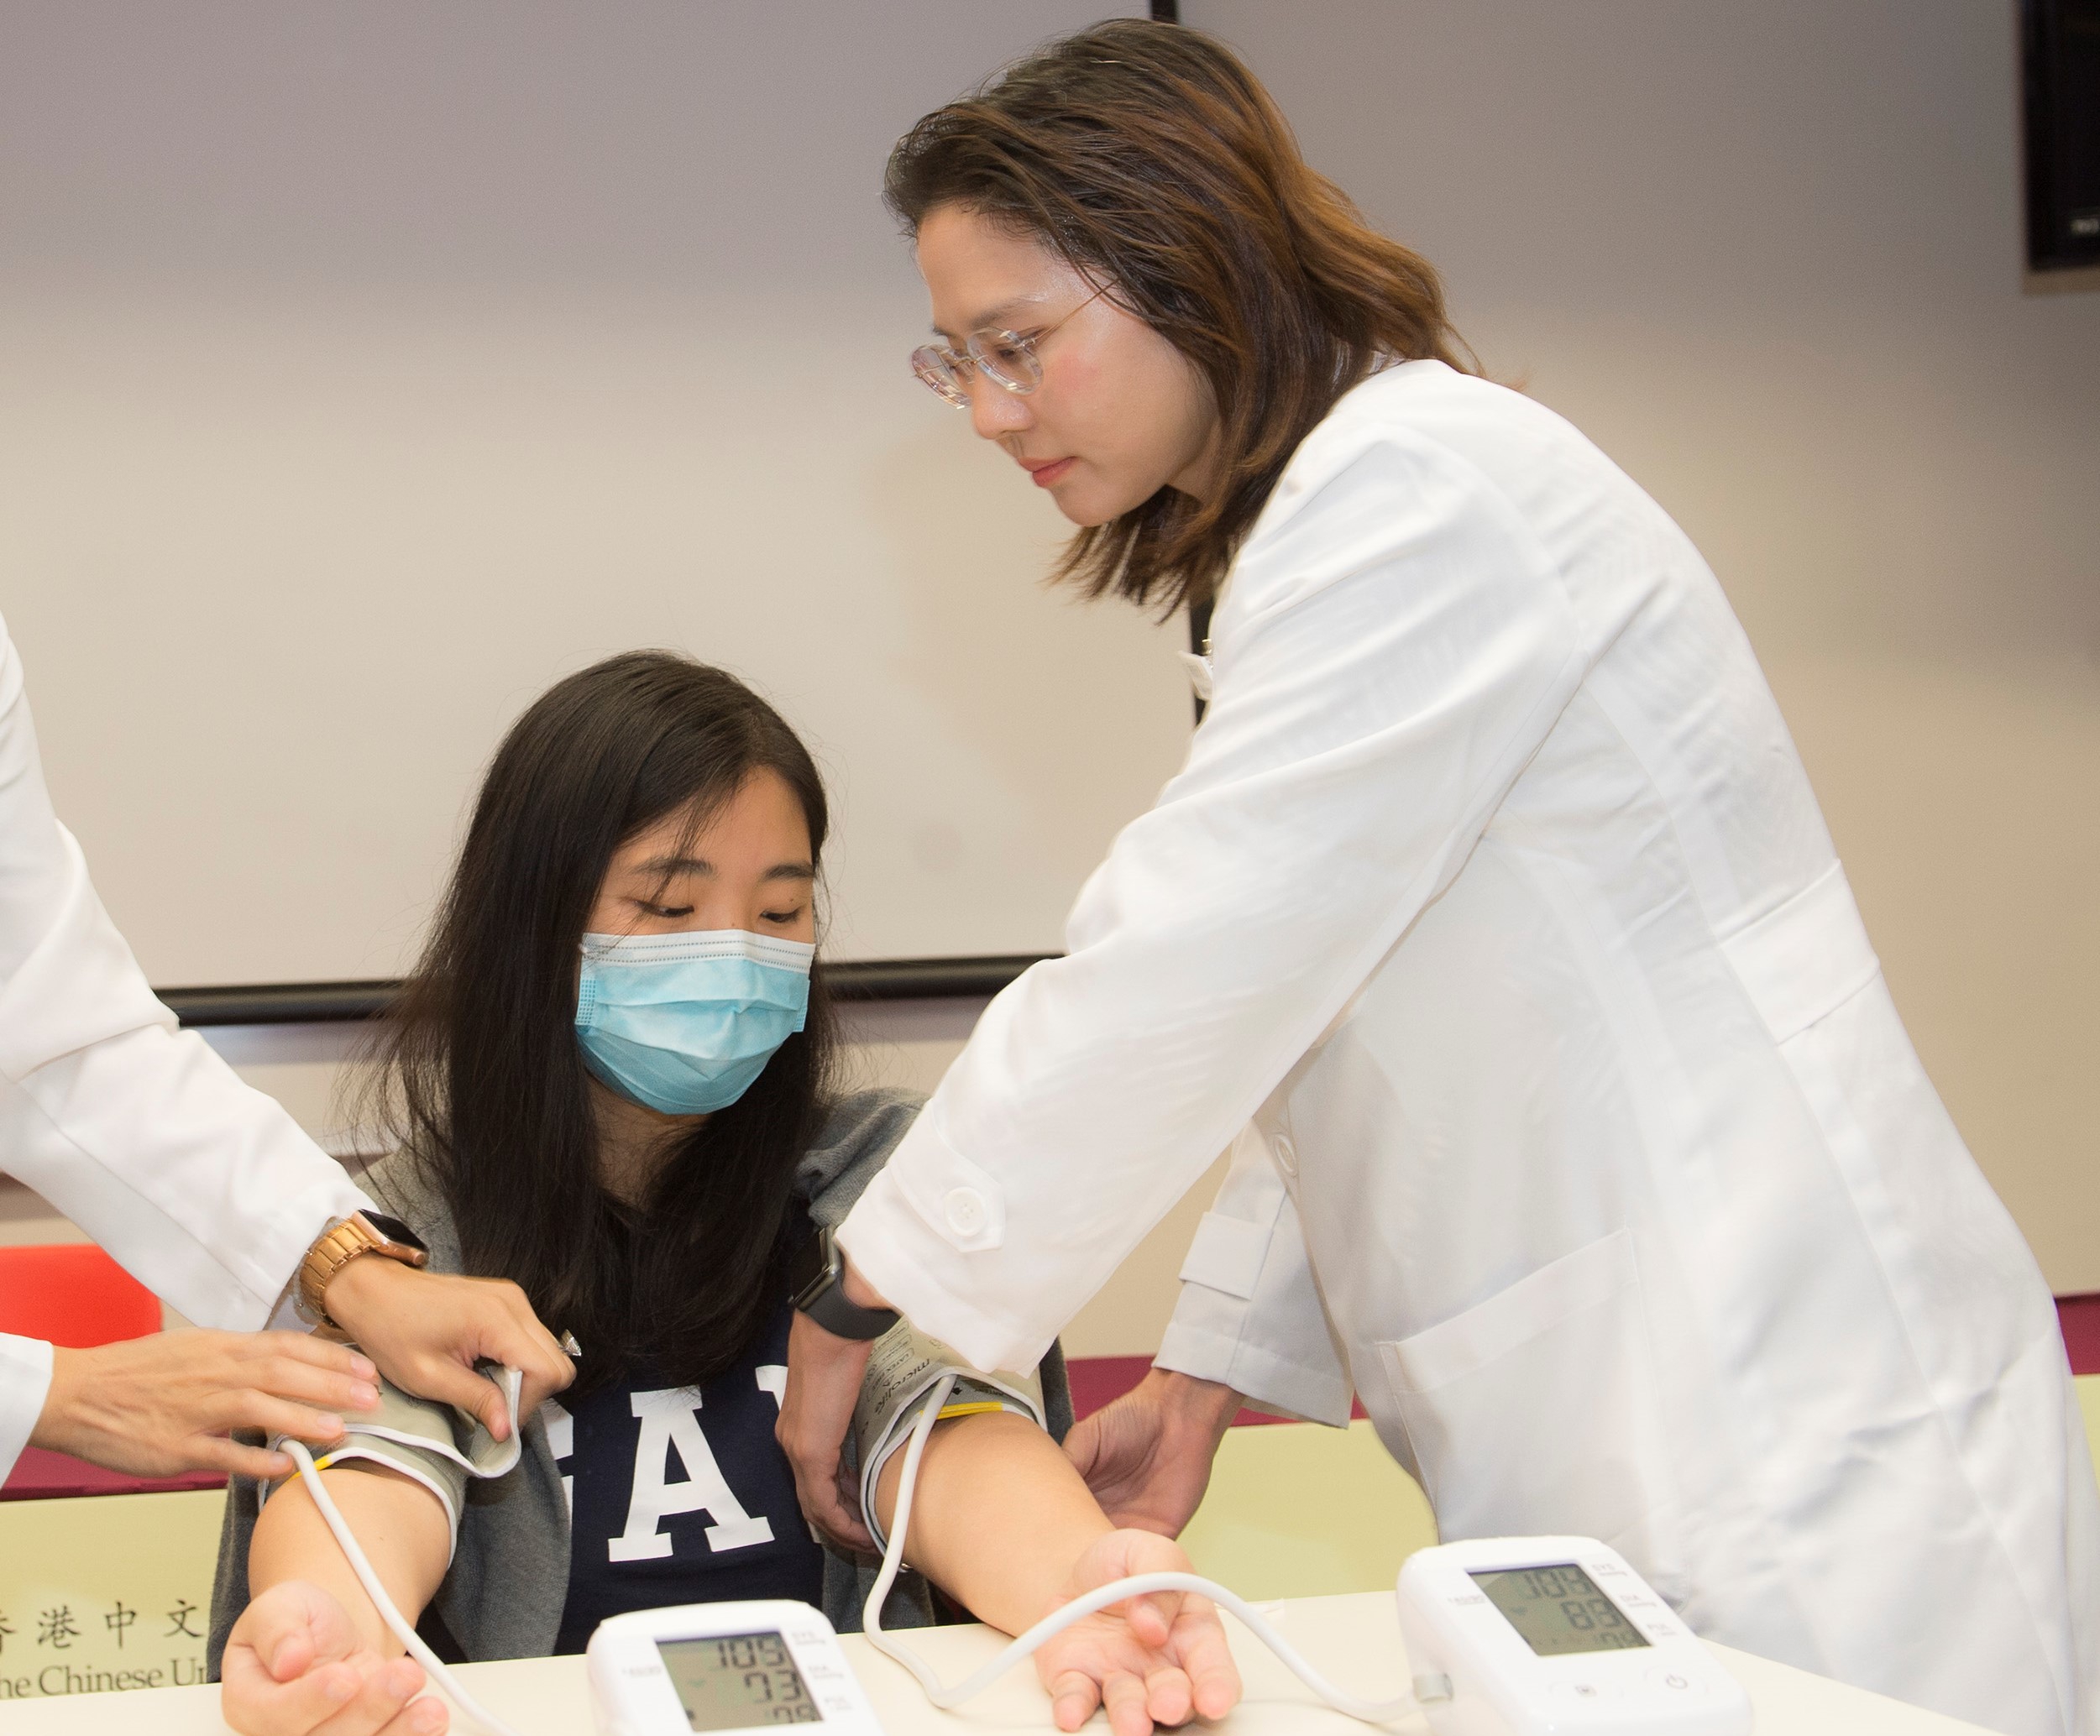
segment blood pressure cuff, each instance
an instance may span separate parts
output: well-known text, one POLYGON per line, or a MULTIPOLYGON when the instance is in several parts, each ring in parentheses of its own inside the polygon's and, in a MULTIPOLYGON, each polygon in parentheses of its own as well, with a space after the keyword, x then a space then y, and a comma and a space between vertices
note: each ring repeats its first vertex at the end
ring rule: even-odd
POLYGON ((879 1550, 887 1545, 877 1514, 875 1495, 882 1469, 892 1456, 906 1447, 912 1430, 942 1378, 951 1373, 959 1378, 940 1413, 940 1419, 1003 1411, 1026 1417, 1038 1426, 1048 1428, 1040 1370, 1026 1375, 1002 1371, 989 1374, 972 1369, 957 1352, 902 1320, 873 1344, 851 1425, 859 1467, 859 1492, 864 1520, 879 1550))
MULTIPOLYGON (((320 1470, 368 1464, 395 1471, 427 1488, 444 1508, 453 1542, 456 1545, 463 1503, 469 1481, 501 1477, 518 1464, 522 1444, 517 1414, 521 1373, 485 1361, 478 1370, 505 1394, 511 1426, 509 1439, 499 1444, 475 1417, 452 1405, 415 1397, 381 1379, 376 1410, 345 1416, 345 1441, 314 1460, 320 1470)), ((279 1435, 270 1444, 280 1449, 285 1437, 279 1435)))

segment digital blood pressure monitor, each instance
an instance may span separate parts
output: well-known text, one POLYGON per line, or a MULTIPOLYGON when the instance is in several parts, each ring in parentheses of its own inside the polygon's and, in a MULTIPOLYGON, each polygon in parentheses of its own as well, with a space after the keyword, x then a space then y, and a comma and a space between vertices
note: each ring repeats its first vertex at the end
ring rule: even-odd
POLYGON ((1547 1537, 1474 1540, 1421 1550, 1406 1560, 1398 1582, 1399 1621, 1425 1713, 1436 1736, 1561 1736, 1563 1732, 1650 1736, 1747 1736, 1752 1725, 1748 1697, 1705 1647, 1615 1550, 1591 1539, 1547 1537), (1428 1688, 1438 1676, 1448 1677, 1448 1697, 1432 1697, 1428 1688))
POLYGON ((586 1648, 588 1669, 600 1736, 683 1736, 685 1732, 759 1732, 804 1724, 820 1727, 819 1736, 882 1736, 881 1728, 825 1616, 809 1605, 785 1599, 690 1605, 631 1613, 601 1623, 586 1648))

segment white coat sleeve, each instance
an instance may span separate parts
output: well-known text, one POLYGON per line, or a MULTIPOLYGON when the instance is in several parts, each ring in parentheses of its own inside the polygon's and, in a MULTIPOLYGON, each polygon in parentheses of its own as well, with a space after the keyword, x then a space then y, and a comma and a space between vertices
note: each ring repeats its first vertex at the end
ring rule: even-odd
MULTIPOLYGON (((196 1323, 233 1330, 262 1327, 311 1241, 331 1221, 369 1203, 275 1101, 244 1085, 196 1033, 184 1031, 152 991, 95 894, 77 844, 55 820, 44 782, 18 654, 0 625, 0 1168, 26 1183, 97 1241, 129 1271, 196 1323)), ((29 1427, 13 1415, 0 1419, 0 1441, 29 1427)))
POLYGON ((52 1370, 52 1346, 47 1342, 0 1333, 0 1482, 4 1482, 18 1460, 44 1407, 52 1370))
POLYGON ((1265 1409, 1337 1426, 1347 1425, 1354 1388, 1316 1288, 1293 1202, 1259 1128, 1249 1125, 1233 1143, 1229 1169, 1212 1210, 1202 1217, 1181 1268, 1182 1292, 1154 1364, 1226 1385, 1265 1409))
POLYGON ((1027 1367, 1256 1109, 1430 900, 1455 876, 1489 818, 1579 686, 1587 660, 1579 621, 1555 567, 1513 506, 1473 465, 1406 426, 1364 419, 1308 436, 1243 552, 1212 635, 1216 693, 1183 771, 1120 837, 1081 892, 1067 926, 1068 956, 1036 965, 993 1001, 925 1110, 843 1225, 840 1238, 856 1266, 888 1299, 982 1367, 1027 1367))

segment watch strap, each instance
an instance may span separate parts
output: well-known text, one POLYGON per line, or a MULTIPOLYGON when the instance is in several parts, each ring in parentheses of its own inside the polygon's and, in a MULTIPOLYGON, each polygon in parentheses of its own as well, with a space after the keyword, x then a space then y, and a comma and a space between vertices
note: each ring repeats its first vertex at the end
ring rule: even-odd
POLYGON ((834 1280, 814 1298, 801 1305, 801 1310, 824 1329, 839 1337, 858 1341, 870 1341, 882 1336, 898 1323, 900 1315, 893 1310, 863 1308, 848 1299, 840 1282, 834 1280))
POLYGON ((333 1327, 336 1325, 326 1310, 325 1296, 328 1284, 352 1260, 372 1253, 418 1268, 427 1263, 427 1251, 404 1224, 379 1214, 359 1211, 337 1221, 318 1237, 304 1256, 295 1281, 295 1305, 301 1316, 316 1326, 333 1327))
POLYGON ((900 1315, 893 1310, 866 1308, 852 1302, 843 1290, 844 1258, 836 1246, 832 1230, 827 1227, 820 1230, 814 1242, 815 1270, 793 1298, 795 1307, 823 1328, 838 1337, 864 1341, 881 1337, 899 1321, 900 1315))

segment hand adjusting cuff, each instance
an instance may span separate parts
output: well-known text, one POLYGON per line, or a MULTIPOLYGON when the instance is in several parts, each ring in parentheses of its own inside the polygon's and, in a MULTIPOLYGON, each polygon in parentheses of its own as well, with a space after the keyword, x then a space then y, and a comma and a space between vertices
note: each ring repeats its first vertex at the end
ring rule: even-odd
POLYGON ((843 1289, 845 1260, 830 1228, 820 1228, 804 1257, 793 1300, 795 1307, 834 1336, 856 1341, 870 1341, 880 1337, 898 1321, 899 1315, 893 1310, 864 1308, 849 1300, 843 1289))
POLYGON ((334 1223, 316 1240, 303 1258, 296 1279, 295 1306, 301 1317, 317 1327, 336 1328, 337 1324, 326 1311, 325 1294, 330 1282, 352 1261, 363 1255, 375 1254, 419 1268, 426 1264, 429 1255, 423 1243, 401 1221, 377 1213, 359 1211, 334 1223))

